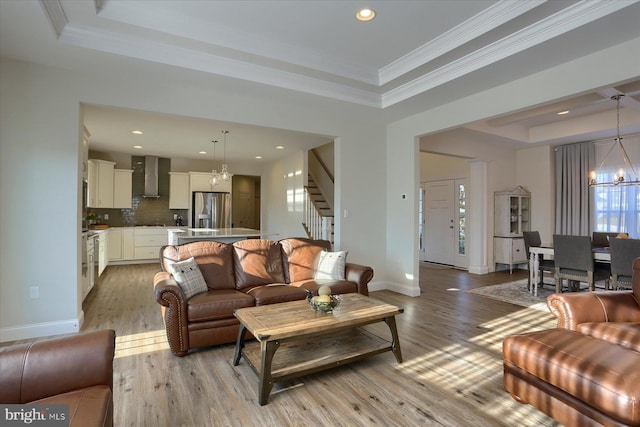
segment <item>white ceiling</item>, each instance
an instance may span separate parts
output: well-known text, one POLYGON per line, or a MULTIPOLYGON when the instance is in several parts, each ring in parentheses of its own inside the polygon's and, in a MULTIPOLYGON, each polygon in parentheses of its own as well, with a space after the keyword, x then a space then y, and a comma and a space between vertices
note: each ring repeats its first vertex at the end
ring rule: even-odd
POLYGON ((85 126, 90 134, 90 149, 105 152, 111 151, 141 155, 154 155, 162 157, 179 157, 212 160, 214 155, 221 162, 225 157, 228 162, 244 161, 269 162, 301 149, 307 150, 333 141, 333 137, 256 126, 252 126, 204 119, 93 105, 84 105, 85 126), (224 148, 224 136, 221 130, 228 130, 226 153, 224 148), (142 135, 133 134, 132 130, 142 130, 142 135), (214 140, 217 141, 214 154, 214 140), (143 149, 133 149, 137 145, 143 149), (153 147, 153 151, 149 152, 149 147, 153 147))
MULTIPOLYGON (((476 92, 640 36, 640 4, 637 0, 597 1, 554 0, 506 1, 481 0, 367 1, 204 1, 25 0, 21 1, 0 1, 0 55, 65 68, 88 70, 107 67, 118 57, 136 61, 151 70, 157 63, 324 97, 341 105, 378 110, 382 120, 391 121, 465 96, 471 86, 476 92), (360 23, 353 16, 362 5, 373 7, 378 14, 372 22, 360 23)), ((206 142, 222 137, 220 130, 229 128, 228 156, 265 157, 265 162, 283 154, 286 150, 274 150, 275 145, 284 145, 286 149, 307 148, 332 140, 330 136, 300 134, 248 126, 88 105, 85 116, 94 149, 129 152, 136 139, 130 133, 134 126, 154 136, 154 154, 197 158, 199 150, 211 151, 206 142), (180 134, 181 147, 176 147, 175 134, 180 134)), ((623 119, 625 131, 640 132, 640 89, 637 82, 624 82, 611 88, 599 88, 590 94, 479 123, 468 125, 471 130, 498 135, 519 144, 566 142, 599 135, 610 136, 615 124, 610 120, 616 105, 609 99, 612 93, 626 92, 623 119), (600 123, 600 129, 575 130, 578 123, 600 123), (567 116, 556 116, 558 110, 571 109, 567 116)))

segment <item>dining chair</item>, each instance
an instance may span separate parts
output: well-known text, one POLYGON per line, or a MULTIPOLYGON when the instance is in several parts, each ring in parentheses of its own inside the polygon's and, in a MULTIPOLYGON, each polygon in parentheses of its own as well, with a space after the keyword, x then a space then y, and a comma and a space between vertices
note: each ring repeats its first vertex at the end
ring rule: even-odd
MULTIPOLYGON (((610 275, 610 270, 594 262, 591 240, 589 236, 553 235, 554 250, 555 272, 556 293, 562 293, 562 281, 565 279, 569 281, 580 282, 587 282, 590 291, 595 291, 595 281, 608 280, 610 275)), ((570 291, 573 286, 569 285, 570 291)))
POLYGON ((611 270, 611 285, 613 289, 617 290, 621 288, 630 288, 632 283, 632 270, 633 260, 640 256, 640 240, 636 239, 627 239, 615 238, 610 240, 611 270))
POLYGON ((595 232, 595 230, 592 234, 592 247, 610 247, 610 240, 616 237, 619 233, 611 232, 595 232))
MULTIPOLYGON (((540 236, 539 231, 524 231, 523 234, 524 241, 527 257, 527 259, 530 259, 529 247, 538 247, 542 245, 540 236)), ((543 274, 545 271, 554 275, 555 271, 555 264, 553 260, 545 259, 543 258, 542 254, 538 254, 539 268, 539 273, 540 281, 537 285, 541 286, 544 285, 544 278, 543 274)), ((533 289, 530 282, 530 275, 528 279, 529 290, 533 289)))

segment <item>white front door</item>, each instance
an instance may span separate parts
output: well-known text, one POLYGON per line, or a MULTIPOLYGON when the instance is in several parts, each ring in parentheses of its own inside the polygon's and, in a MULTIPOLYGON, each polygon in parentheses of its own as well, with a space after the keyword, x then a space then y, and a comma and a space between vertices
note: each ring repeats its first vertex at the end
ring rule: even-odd
POLYGON ((425 183, 424 204, 425 202, 424 215, 424 228, 423 232, 425 256, 425 261, 450 265, 454 265, 454 232, 455 226, 454 197, 454 181, 452 180, 425 183))
POLYGON ((466 245, 466 218, 467 210, 466 201, 467 183, 466 178, 423 183, 421 187, 421 199, 419 216, 420 220, 420 260, 444 264, 466 269, 468 268, 468 259, 466 245))

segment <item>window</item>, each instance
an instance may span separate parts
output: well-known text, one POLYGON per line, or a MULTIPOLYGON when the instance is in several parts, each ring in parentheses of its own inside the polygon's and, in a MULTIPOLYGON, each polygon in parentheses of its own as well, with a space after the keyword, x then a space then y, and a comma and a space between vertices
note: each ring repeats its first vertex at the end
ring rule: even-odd
POLYGON ((466 255, 465 236, 466 232, 465 228, 466 222, 466 188, 465 184, 458 184, 458 219, 459 223, 458 230, 458 255, 466 255))
MULTIPOLYGON (((634 238, 640 238, 640 185, 618 186, 593 187, 593 230, 600 232, 625 232, 634 238)), ((612 142, 595 142, 595 149, 596 164, 600 165, 604 158, 606 163, 599 169, 597 178, 598 182, 612 182, 614 173, 623 165, 623 154, 618 146, 609 153, 612 148, 612 142)), ((638 160, 640 156, 640 137, 636 135, 625 136, 623 141, 624 147, 631 161, 635 165, 636 173, 640 173, 638 166, 638 160)), ((632 169, 627 166, 628 171, 632 169)))
POLYGON ((419 235, 419 250, 422 251, 424 250, 423 233, 424 235, 424 211, 423 213, 424 205, 424 188, 421 186, 419 190, 419 198, 418 205, 419 213, 418 211, 419 219, 419 223, 418 227, 419 235))
MULTIPOLYGON (((607 232, 625 232, 635 238, 640 238, 640 190, 639 186, 611 186, 609 187, 594 187, 594 205, 595 213, 594 218, 595 222, 594 231, 607 232)), ((609 174, 598 174, 598 180, 610 180, 613 178, 613 173, 609 174)))

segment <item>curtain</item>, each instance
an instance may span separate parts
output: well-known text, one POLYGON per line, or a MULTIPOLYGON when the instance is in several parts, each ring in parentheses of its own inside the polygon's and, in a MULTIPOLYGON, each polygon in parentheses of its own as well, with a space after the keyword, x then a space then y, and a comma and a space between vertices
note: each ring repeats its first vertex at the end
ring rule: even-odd
POLYGON ((592 142, 579 143, 561 146, 556 149, 556 215, 555 228, 556 234, 579 235, 590 236, 590 207, 588 178, 594 162, 595 156, 594 146, 592 142))

